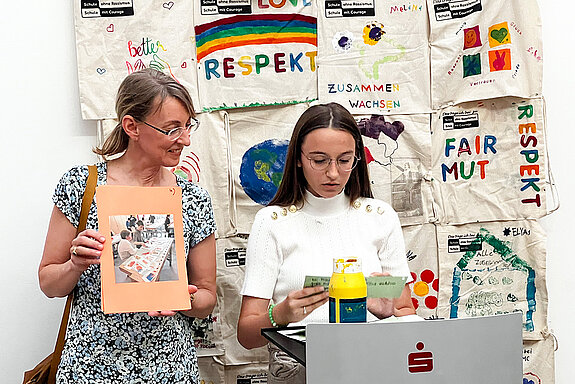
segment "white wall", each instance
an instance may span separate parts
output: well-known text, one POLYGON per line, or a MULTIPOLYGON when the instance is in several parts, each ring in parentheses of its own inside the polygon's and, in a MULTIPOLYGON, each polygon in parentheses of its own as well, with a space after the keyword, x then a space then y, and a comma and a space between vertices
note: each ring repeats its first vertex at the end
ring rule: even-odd
POLYGON ((544 64, 543 92, 547 105, 547 134, 551 168, 558 188, 561 205, 557 211, 541 220, 547 232, 547 282, 549 298, 548 314, 550 327, 557 338, 559 348, 556 354, 556 384, 572 384, 575 371, 575 365, 572 360, 575 355, 575 328, 572 324, 575 320, 575 307, 571 293, 574 286, 572 274, 575 270, 575 256, 571 242, 575 240, 575 226, 572 221, 575 217, 575 179, 572 174, 573 168, 570 156, 575 155, 573 145, 575 141, 575 124, 572 115, 574 111, 573 94, 575 90, 575 79, 571 73, 571 69, 575 60, 575 52, 570 44, 565 44, 573 38, 572 29, 575 25, 575 18, 572 12, 567 11, 573 6, 568 0, 539 0, 543 26, 544 64))
MULTIPOLYGON (((0 239, 2 267, 0 282, 0 373, 2 383, 20 383, 24 369, 29 369, 53 349, 64 300, 46 298, 38 288, 37 271, 52 205, 51 196, 58 179, 72 165, 97 161, 90 149, 96 142, 96 123, 81 121, 79 108, 73 18, 73 2, 61 0, 52 1, 28 0, 24 1, 3 1, 0 13, 0 62, 5 66, 1 84, 2 98, 0 105, 0 239)), ((575 210, 575 204, 571 196, 575 188, 570 158, 575 140, 575 129, 571 115, 574 103, 570 100, 575 87, 572 71, 575 55, 572 45, 572 30, 575 20, 568 0, 540 0, 544 31, 545 53, 544 92, 547 101, 549 149, 552 167, 562 200, 561 209, 542 221, 548 232, 548 255, 549 323, 559 341, 559 349, 556 355, 556 383, 570 383, 575 372, 572 359, 575 348, 575 330, 570 325, 575 318, 575 306, 572 302, 573 273, 575 264, 571 243, 574 225, 569 224, 575 210)))

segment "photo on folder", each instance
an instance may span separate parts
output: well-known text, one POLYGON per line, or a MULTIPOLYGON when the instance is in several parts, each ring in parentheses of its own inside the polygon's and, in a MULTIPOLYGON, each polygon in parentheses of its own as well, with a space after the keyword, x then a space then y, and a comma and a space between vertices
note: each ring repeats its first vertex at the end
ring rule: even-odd
POLYGON ((182 196, 180 187, 144 187, 110 186, 106 185, 97 187, 96 196, 98 203, 98 218, 100 231, 107 237, 100 261, 102 285, 102 308, 105 313, 143 312, 159 310, 183 310, 190 309, 184 245, 182 209, 181 201, 182 196))

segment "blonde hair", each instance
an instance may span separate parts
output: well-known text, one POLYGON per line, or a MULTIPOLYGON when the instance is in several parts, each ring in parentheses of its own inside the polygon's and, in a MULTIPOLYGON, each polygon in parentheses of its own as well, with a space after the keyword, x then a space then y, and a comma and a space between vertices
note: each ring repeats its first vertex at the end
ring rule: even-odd
POLYGON ((191 118, 195 116, 191 97, 185 87, 179 83, 173 78, 157 70, 151 68, 147 68, 130 74, 124 79, 119 87, 116 99, 116 112, 118 123, 106 139, 101 147, 94 148, 93 152, 101 156, 106 160, 111 156, 124 152, 128 148, 129 136, 124 132, 121 121, 127 114, 139 121, 144 121, 146 117, 160 109, 166 98, 173 97, 182 102, 187 109, 191 118))

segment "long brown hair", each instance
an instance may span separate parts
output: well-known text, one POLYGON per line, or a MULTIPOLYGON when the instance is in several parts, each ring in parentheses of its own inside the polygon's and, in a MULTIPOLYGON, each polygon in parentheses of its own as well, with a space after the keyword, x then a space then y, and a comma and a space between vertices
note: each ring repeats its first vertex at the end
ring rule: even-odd
POLYGON ((116 99, 116 112, 118 123, 100 148, 94 148, 93 152, 105 158, 124 152, 128 146, 129 138, 122 127, 122 120, 127 114, 139 121, 144 121, 146 117, 159 109, 166 98, 173 97, 179 100, 187 109, 190 117, 195 117, 191 97, 185 87, 179 83, 173 78, 157 70, 151 68, 147 68, 142 70, 131 73, 124 79, 119 87, 116 99))
POLYGON ((362 138, 356 122, 352 115, 342 106, 336 103, 329 103, 310 107, 301 115, 296 124, 289 143, 283 175, 280 185, 274 197, 268 205, 288 206, 294 204, 299 206, 303 203, 307 182, 301 168, 297 166, 301 151, 301 147, 305 136, 314 130, 322 128, 330 128, 348 132, 353 136, 355 143, 355 153, 360 159, 356 167, 352 170, 348 181, 344 189, 344 193, 349 196, 352 202, 359 197, 373 197, 369 177, 362 138))

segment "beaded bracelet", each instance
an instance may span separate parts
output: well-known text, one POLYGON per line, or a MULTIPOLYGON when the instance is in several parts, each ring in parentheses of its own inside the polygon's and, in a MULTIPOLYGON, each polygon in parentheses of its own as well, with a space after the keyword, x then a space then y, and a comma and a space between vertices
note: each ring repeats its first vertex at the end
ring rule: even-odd
POLYGON ((273 312, 272 314, 273 309, 275 306, 275 304, 270 304, 268 311, 268 314, 270 322, 273 327, 279 327, 277 323, 275 321, 273 317, 273 312))

